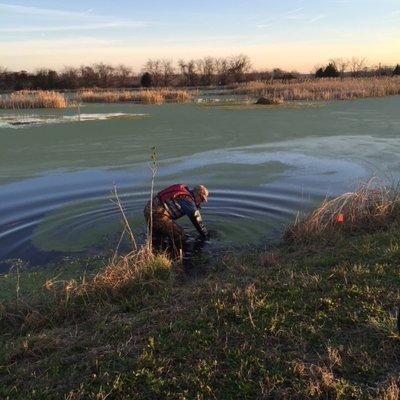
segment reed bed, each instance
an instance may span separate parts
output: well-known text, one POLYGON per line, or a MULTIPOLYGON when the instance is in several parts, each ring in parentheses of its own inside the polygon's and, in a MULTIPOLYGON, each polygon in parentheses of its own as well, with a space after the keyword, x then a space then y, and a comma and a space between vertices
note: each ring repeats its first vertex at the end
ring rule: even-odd
POLYGON ((374 77, 372 78, 346 78, 342 80, 339 78, 330 78, 288 81, 272 81, 268 82, 260 81, 253 81, 238 85, 232 90, 234 94, 243 95, 250 95, 258 97, 275 98, 280 98, 284 100, 306 100, 310 101, 331 100, 350 100, 359 98, 374 97, 380 97, 394 95, 400 95, 400 77, 374 77))
POLYGON ((64 95, 60 93, 52 91, 29 91, 25 90, 11 93, 9 96, 0 97, 0 109, 24 109, 47 108, 56 108, 60 109, 65 108, 69 105, 64 95))
POLYGON ((317 238, 328 237, 332 234, 343 233, 353 233, 372 232, 389 227, 391 224, 400 222, 400 191, 396 188, 388 188, 381 185, 376 185, 373 181, 363 185, 354 192, 346 193, 333 199, 326 199, 321 206, 309 215, 302 218, 298 217, 293 225, 287 228, 284 234, 284 241, 288 243, 306 243, 312 241, 317 238))
POLYGON ((106 103, 129 102, 137 102, 145 104, 162 104, 166 102, 176 102, 180 103, 189 101, 192 97, 192 94, 184 90, 160 89, 156 90, 141 90, 137 91, 123 90, 111 90, 107 91, 99 90, 84 90, 78 93, 80 100, 84 102, 101 102, 106 103))

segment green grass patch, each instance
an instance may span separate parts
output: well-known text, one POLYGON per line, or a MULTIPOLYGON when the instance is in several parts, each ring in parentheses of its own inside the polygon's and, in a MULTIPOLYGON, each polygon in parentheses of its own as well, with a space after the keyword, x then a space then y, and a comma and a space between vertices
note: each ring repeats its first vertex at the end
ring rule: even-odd
MULTIPOLYGON (((29 331, 3 330, 0 339, 0 397, 14 399, 66 398, 71 399, 165 399, 227 399, 282 398, 359 399, 394 398, 399 389, 400 338, 396 326, 396 314, 400 299, 400 270, 399 266, 400 228, 392 227, 389 231, 349 237, 330 244, 323 243, 283 246, 268 254, 226 254, 216 261, 210 275, 194 280, 171 279, 171 275, 159 277, 159 284, 145 290, 134 289, 112 299, 106 298, 97 305, 81 303, 83 318, 65 318, 29 331), (91 312, 83 312, 86 306, 91 312)), ((174 276, 182 273, 176 266, 174 276)))

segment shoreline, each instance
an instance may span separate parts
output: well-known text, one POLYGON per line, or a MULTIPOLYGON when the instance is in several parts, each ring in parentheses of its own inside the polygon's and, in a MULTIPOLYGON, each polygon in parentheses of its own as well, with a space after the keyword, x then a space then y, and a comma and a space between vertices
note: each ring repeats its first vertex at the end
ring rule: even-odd
POLYGON ((254 81, 217 88, 187 87, 179 87, 163 88, 159 87, 122 89, 118 88, 107 88, 79 89, 67 91, 49 90, 27 90, 17 91, 0 94, 0 109, 24 109, 77 107, 78 104, 96 103, 100 104, 121 103, 144 104, 182 103, 195 102, 199 98, 199 92, 210 92, 218 98, 228 95, 233 96, 247 96, 247 101, 256 100, 262 98, 271 103, 266 105, 279 105, 288 101, 317 101, 350 100, 379 97, 396 96, 400 95, 400 77, 391 77, 353 78, 328 78, 286 81, 282 80, 272 81, 254 81), (73 94, 73 98, 67 98, 64 94, 73 94))

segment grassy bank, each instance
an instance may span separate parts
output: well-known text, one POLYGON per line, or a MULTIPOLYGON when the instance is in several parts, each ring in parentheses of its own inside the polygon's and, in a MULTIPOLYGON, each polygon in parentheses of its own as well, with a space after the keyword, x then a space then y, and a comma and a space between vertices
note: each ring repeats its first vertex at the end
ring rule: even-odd
MULTIPOLYGON (((331 399, 397 399, 400 392, 400 339, 396 326, 396 313, 400 300, 400 225, 393 206, 385 215, 392 221, 369 230, 357 219, 358 229, 346 230, 337 222, 327 223, 323 231, 310 231, 310 241, 290 239, 271 252, 227 253, 208 266, 211 272, 195 280, 187 280, 179 264, 172 266, 166 258, 152 258, 146 253, 137 253, 114 259, 107 268, 79 280, 46 281, 35 291, 37 299, 26 300, 22 288, 11 300, 3 302, 0 324, 0 397, 14 399, 120 399, 124 398, 157 399, 224 399, 241 398, 306 399, 310 398, 331 399)), ((12 274, 1 278, 0 286, 21 287, 24 277, 12 274)), ((370 207, 363 204, 359 210, 369 210, 372 217, 380 206, 370 207)), ((322 209, 336 213, 338 208, 324 204, 322 209)), ((341 207, 341 211, 348 217, 348 211, 341 207)))
POLYGON ((277 98, 284 100, 322 101, 335 100, 350 100, 359 98, 374 97, 380 97, 400 94, 400 77, 375 77, 371 78, 346 78, 342 80, 339 78, 332 78, 289 81, 254 81, 234 86, 232 90, 234 94, 255 96, 256 97, 277 98))

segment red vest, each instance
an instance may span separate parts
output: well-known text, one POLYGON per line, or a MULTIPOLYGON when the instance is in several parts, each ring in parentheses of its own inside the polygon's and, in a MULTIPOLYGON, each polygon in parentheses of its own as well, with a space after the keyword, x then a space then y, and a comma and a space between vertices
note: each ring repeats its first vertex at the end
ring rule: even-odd
POLYGON ((163 190, 158 193, 158 196, 163 203, 164 203, 170 200, 173 200, 178 197, 183 196, 188 196, 194 200, 193 196, 190 192, 187 185, 181 184, 177 184, 169 187, 163 190))

